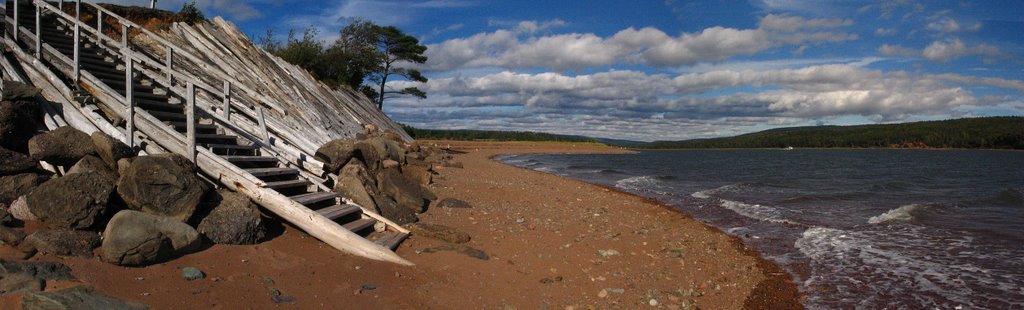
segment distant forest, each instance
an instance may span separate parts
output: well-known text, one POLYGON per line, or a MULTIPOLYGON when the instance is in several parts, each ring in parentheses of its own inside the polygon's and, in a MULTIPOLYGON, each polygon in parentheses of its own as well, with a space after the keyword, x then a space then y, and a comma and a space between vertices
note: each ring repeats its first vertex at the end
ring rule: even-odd
POLYGON ((775 148, 794 147, 817 148, 874 148, 878 147, 905 148, 973 148, 996 149, 1024 149, 1024 117, 985 117, 938 121, 930 121, 896 124, 845 126, 821 126, 797 127, 774 129, 731 137, 677 141, 657 141, 644 145, 640 148, 667 149, 692 148, 775 148))
POLYGON ((428 129, 419 129, 401 123, 403 129, 411 136, 415 139, 457 140, 480 140, 503 141, 547 141, 570 142, 595 142, 594 139, 584 137, 559 135, 552 134, 520 131, 496 131, 474 130, 450 130, 428 129))

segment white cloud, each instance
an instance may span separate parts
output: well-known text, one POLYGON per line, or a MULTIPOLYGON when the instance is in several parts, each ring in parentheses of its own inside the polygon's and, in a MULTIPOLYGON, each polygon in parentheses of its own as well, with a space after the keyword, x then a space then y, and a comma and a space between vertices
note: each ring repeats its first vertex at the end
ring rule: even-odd
POLYGON ((880 36, 893 36, 898 34, 899 30, 895 28, 877 28, 875 32, 875 35, 880 36))
POLYGON ((955 32, 968 31, 972 32, 977 31, 981 29, 982 25, 981 23, 977 23, 969 25, 962 25, 958 22, 950 18, 946 17, 930 23, 926 25, 926 29, 937 32, 942 33, 951 33, 955 32))
POLYGON ((806 19, 798 16, 790 16, 769 14, 761 19, 759 24, 761 29, 779 31, 792 32, 805 29, 833 28, 853 25, 853 19, 827 18, 806 19))
POLYGON ((914 57, 922 57, 932 61, 945 62, 959 58, 970 56, 980 56, 988 58, 1001 56, 1005 55, 1001 50, 993 46, 986 44, 980 44, 972 46, 967 45, 957 38, 944 40, 934 41, 922 50, 913 49, 897 45, 893 45, 887 44, 880 46, 878 50, 881 54, 889 56, 914 57))

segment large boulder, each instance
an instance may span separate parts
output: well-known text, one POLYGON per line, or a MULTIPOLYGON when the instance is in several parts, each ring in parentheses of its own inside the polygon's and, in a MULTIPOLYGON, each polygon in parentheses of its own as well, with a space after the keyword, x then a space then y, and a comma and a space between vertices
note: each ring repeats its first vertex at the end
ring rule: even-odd
POLYGON ((355 156, 361 159, 370 171, 377 171, 381 169, 383 161, 389 159, 401 162, 401 155, 400 151, 395 145, 397 144, 380 137, 376 137, 360 141, 355 144, 355 156))
POLYGON ((66 126, 54 130, 37 135, 31 138, 28 143, 28 150, 33 159, 45 161, 51 164, 61 166, 69 166, 75 163, 84 156, 96 153, 95 149, 88 135, 72 127, 66 126))
POLYGON ((0 177, 0 203, 11 203, 19 197, 29 193, 40 184, 47 180, 46 177, 43 177, 34 173, 24 173, 16 175, 4 176, 0 177))
POLYGON ((23 154, 0 147, 0 175, 9 175, 32 171, 38 166, 36 161, 23 154))
POLYGON ((222 244, 255 244, 261 241, 266 233, 266 229, 262 222, 259 211, 249 198, 241 194, 222 189, 211 195, 209 202, 212 206, 209 213, 200 220, 197 230, 215 243, 222 244))
POLYGON ((121 197, 128 205, 130 209, 143 211, 148 213, 172 217, 185 223, 191 217, 206 191, 207 187, 194 173, 187 159, 179 155, 174 154, 166 155, 162 154, 153 156, 143 156, 132 159, 130 166, 124 171, 117 183, 117 190, 121 197))
POLYGON ((73 280, 75 279, 70 268, 62 263, 55 261, 14 261, 0 260, 0 273, 24 273, 36 278, 47 280, 73 280))
POLYGON ((419 220, 415 212, 409 208, 400 206, 391 198, 382 195, 374 198, 374 201, 378 208, 380 215, 398 224, 405 224, 417 222, 419 220))
POLYGON ((90 172, 83 172, 49 180, 41 184, 26 196, 26 203, 31 213, 40 221, 52 228, 86 229, 94 225, 101 214, 105 212, 110 196, 114 189, 114 180, 101 174, 90 172))
POLYGON ((317 150, 314 156, 316 159, 325 163, 325 167, 328 171, 333 173, 338 171, 340 169, 353 157, 355 149, 355 143, 350 139, 337 139, 329 142, 317 150))
POLYGON ((112 180, 117 180, 119 177, 116 171, 112 170, 101 158, 91 155, 87 155, 81 159, 66 172, 66 174, 70 174, 86 172, 92 172, 103 175, 112 180))
POLYGON ((421 213, 425 211, 429 201, 423 193, 423 188, 417 184, 408 180, 396 169, 383 169, 377 174, 378 189, 381 193, 395 200, 399 206, 405 207, 417 213, 421 213))
POLYGON ((93 255, 92 251, 100 245, 100 236, 95 232, 64 229, 39 230, 25 238, 24 242, 32 246, 41 253, 64 256, 71 256, 90 257, 93 255))
POLYGON ((374 202, 373 197, 378 196, 377 185, 375 180, 367 170, 362 162, 356 158, 352 158, 340 171, 334 187, 334 191, 351 200, 355 203, 365 208, 372 210, 377 210, 377 206, 374 202))
POLYGON ((36 88, 16 82, 4 81, 3 100, 0 104, 0 147, 6 148, 18 151, 27 151, 26 143, 36 133, 41 113, 39 105, 35 102, 34 97, 40 92, 36 88))
POLYGON ((101 252, 103 260, 110 263, 126 266, 144 266, 164 261, 174 256, 189 253, 198 249, 201 245, 199 233, 190 226, 172 217, 154 215, 132 210, 122 210, 113 216, 104 231, 101 252))
POLYGON ((35 292, 24 295, 21 302, 22 308, 26 310, 33 309, 45 309, 49 310, 64 309, 94 309, 117 310, 126 310, 147 309, 144 305, 120 300, 97 292, 94 288, 84 285, 77 286, 60 290, 43 292, 35 292))
POLYGON ((20 292, 37 292, 43 289, 45 281, 24 273, 0 273, 0 296, 20 292))
POLYGON ((135 152, 126 144, 104 133, 97 131, 92 134, 90 138, 99 156, 110 168, 117 168, 117 161, 123 158, 129 158, 135 156, 135 152))
POLYGON ((426 186, 432 183, 433 177, 432 173, 430 172, 429 168, 416 165, 407 165, 402 168, 401 172, 406 178, 415 182, 422 186, 426 186))

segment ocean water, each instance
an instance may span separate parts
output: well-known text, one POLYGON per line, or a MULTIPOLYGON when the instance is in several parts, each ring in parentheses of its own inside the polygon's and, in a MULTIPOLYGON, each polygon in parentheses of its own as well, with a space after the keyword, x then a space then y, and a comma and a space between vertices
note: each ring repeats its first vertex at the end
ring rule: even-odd
POLYGON ((806 297, 801 301, 811 309, 948 308, 1024 309, 1024 152, 1002 151, 866 150, 701 150, 697 151, 649 151, 624 155, 512 155, 497 158, 508 164, 611 186, 658 200, 739 238, 791 273, 806 297))

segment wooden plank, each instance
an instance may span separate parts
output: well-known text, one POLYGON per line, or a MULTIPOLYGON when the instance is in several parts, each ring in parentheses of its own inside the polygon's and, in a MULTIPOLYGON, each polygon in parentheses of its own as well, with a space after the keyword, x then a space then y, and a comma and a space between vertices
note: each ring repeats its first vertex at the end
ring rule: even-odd
POLYGON ((126 144, 131 147, 135 147, 134 135, 135 127, 135 108, 134 93, 132 80, 133 62, 130 56, 130 50, 126 49, 124 50, 126 63, 125 70, 125 99, 128 107, 127 120, 127 126, 126 135, 127 139, 126 144))
POLYGON ((363 218, 343 225, 342 226, 350 231, 355 232, 361 231, 365 229, 373 226, 376 222, 373 218, 363 218))
POLYGON ((253 162, 277 162, 280 160, 276 157, 258 156, 253 156, 231 155, 220 156, 225 159, 229 162, 235 163, 246 162, 252 163, 253 162))
POLYGON ((327 218, 333 220, 349 215, 358 213, 362 210, 358 207, 353 205, 347 204, 342 204, 316 210, 318 213, 327 218))
POLYGON ((245 169, 245 171, 252 175, 256 177, 276 176, 285 175, 297 175, 299 170, 292 168, 254 168, 252 169, 245 169))
POLYGON ((264 187, 273 189, 278 190, 285 188, 289 188, 303 186, 307 186, 311 184, 308 180, 302 179, 295 180, 291 180, 270 182, 266 182, 264 187))
POLYGON ((334 192, 315 192, 313 193, 309 193, 293 196, 289 196, 288 198, 300 204, 305 205, 321 202, 326 200, 335 198, 341 196, 334 192))
POLYGON ((187 152, 189 160, 195 163, 197 158, 196 149, 196 136, 195 121, 196 123, 195 114, 195 90, 193 84, 189 83, 187 86, 186 103, 186 132, 187 152))

